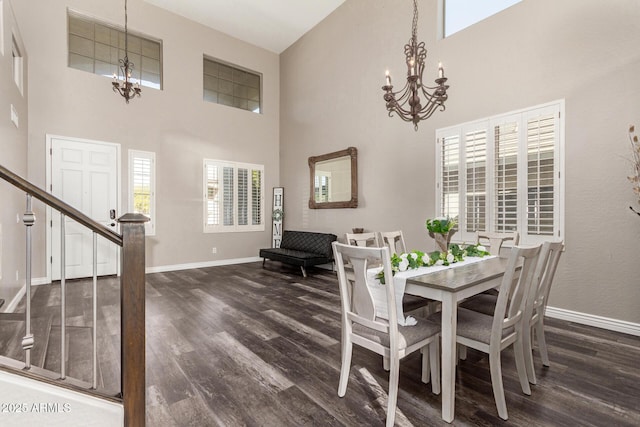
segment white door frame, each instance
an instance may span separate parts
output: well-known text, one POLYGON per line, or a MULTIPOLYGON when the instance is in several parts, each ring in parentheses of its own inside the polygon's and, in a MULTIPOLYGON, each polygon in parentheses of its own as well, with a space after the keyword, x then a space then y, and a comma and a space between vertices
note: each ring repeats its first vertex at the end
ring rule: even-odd
MULTIPOLYGON (((122 189, 121 180, 121 145, 117 143, 113 143, 109 142, 50 134, 46 134, 46 150, 45 154, 46 158, 46 185, 45 190, 51 194, 52 182, 52 139, 63 139, 71 141, 96 144, 106 146, 115 147, 116 153, 116 175, 117 179, 116 188, 116 210, 121 216, 121 193, 122 189)), ((52 256, 52 221, 52 208, 46 205, 46 244, 46 275, 47 283, 52 283, 52 266, 51 262, 52 256)), ((118 249, 116 259, 116 271, 119 276, 120 269, 120 258, 118 249)))

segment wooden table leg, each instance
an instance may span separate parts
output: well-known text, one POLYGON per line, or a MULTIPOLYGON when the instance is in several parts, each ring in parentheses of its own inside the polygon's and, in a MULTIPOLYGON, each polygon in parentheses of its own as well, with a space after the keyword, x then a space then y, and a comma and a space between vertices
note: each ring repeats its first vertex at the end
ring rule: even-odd
POLYGON ((445 294, 442 303, 442 371, 441 379, 442 383, 442 416, 443 420, 450 423, 454 420, 455 397, 455 380, 456 358, 457 357, 456 348, 457 310, 457 304, 453 294, 445 294))

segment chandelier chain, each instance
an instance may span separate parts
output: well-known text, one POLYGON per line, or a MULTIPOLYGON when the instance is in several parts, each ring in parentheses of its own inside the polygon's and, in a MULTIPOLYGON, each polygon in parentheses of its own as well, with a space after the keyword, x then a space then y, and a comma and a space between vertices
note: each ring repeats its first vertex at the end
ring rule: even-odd
POLYGON ((131 71, 134 67, 133 63, 129 61, 128 56, 128 13, 127 0, 125 0, 125 25, 124 29, 125 33, 125 47, 124 58, 119 60, 120 65, 120 69, 122 73, 122 84, 118 79, 118 75, 114 73, 112 85, 113 91, 118 93, 125 98, 126 103, 128 104, 130 99, 141 96, 140 77, 135 85, 131 80, 131 71))
POLYGON ((418 13, 417 0, 413 0, 414 6, 414 11, 412 23, 412 38, 417 41, 417 31, 418 17, 418 13))

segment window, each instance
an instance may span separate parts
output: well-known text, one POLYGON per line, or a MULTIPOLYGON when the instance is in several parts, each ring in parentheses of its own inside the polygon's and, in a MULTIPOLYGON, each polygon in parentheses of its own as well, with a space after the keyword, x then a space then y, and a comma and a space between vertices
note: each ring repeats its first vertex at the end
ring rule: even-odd
POLYGON ((16 41, 15 34, 12 38, 12 72, 14 81, 22 94, 23 91, 23 57, 17 41, 16 41))
POLYGON ((204 232, 260 231, 264 231, 264 166, 214 160, 204 160, 204 232))
POLYGON ((141 151, 129 150, 129 211, 135 213, 143 214, 150 218, 149 222, 145 223, 145 235, 155 235, 155 225, 156 221, 155 214, 155 153, 151 152, 141 151))
POLYGON ((563 222, 563 180, 562 165, 564 100, 554 103, 448 128, 437 130, 437 194, 436 209, 438 215, 458 218, 458 233, 455 238, 468 242, 473 241, 476 231, 508 232, 519 231, 522 244, 533 244, 554 237, 562 238, 563 222))
MULTIPOLYGON (((79 14, 69 10, 68 15, 68 63, 69 67, 112 78, 114 74, 120 75, 119 60, 124 58, 125 52, 125 37, 124 30, 79 14)), ((161 89, 162 83, 162 46, 160 41, 133 34, 128 30, 128 58, 134 65, 132 72, 133 81, 147 87, 161 89)))
POLYGON ((523 0, 520 0, 444 0, 444 12, 443 16, 444 28, 443 38, 451 35, 507 8, 523 0))
POLYGON ((257 113, 261 113, 261 75, 257 73, 239 68, 216 60, 211 59, 204 57, 204 68, 203 83, 204 89, 203 99, 206 101, 234 107, 250 111, 257 113))

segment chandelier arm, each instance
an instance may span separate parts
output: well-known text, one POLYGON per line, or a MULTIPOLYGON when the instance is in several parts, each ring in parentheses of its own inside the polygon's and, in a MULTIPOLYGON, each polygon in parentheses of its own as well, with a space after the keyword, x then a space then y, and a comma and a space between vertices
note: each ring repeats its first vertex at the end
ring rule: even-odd
POLYGON ((445 111, 444 102, 448 99, 447 92, 449 86, 445 84, 447 79, 440 63, 438 71, 438 77, 435 81, 437 86, 431 87, 422 84, 427 54, 425 42, 418 42, 417 36, 418 14, 417 0, 413 0, 413 13, 411 38, 404 46, 405 61, 407 66, 406 83, 401 90, 394 92, 389 73, 386 73, 386 85, 382 87, 384 94, 383 98, 386 102, 386 107, 389 116, 398 115, 403 121, 412 122, 416 131, 420 121, 430 117, 437 110, 445 111))

